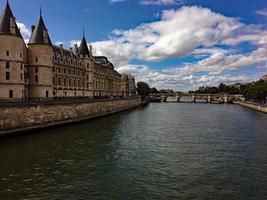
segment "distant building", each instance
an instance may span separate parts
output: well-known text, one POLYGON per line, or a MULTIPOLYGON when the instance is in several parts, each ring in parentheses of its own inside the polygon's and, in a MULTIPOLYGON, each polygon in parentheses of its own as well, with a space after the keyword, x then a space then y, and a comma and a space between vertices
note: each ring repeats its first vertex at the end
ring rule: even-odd
POLYGON ((31 37, 27 46, 25 43, 16 22, 16 18, 13 15, 10 7, 7 1, 4 11, 0 19, 0 99, 36 99, 60 97, 85 97, 92 98, 125 96, 129 89, 122 80, 122 75, 115 70, 113 65, 105 56, 92 56, 92 47, 89 47, 83 34, 80 46, 75 45, 74 48, 64 49, 62 45, 57 46, 53 45, 41 14, 36 25, 32 27, 31 37))
POLYGON ((125 86, 124 90, 128 92, 124 93, 127 95, 125 96, 132 96, 136 95, 136 90, 135 77, 131 75, 123 74, 122 75, 122 79, 124 80, 125 84, 124 84, 125 86))
POLYGON ((127 76, 129 83, 129 95, 132 96, 136 95, 136 90, 135 77, 131 75, 127 75, 127 76))
POLYGON ((263 76, 259 79, 262 80, 267 81, 267 74, 263 76))

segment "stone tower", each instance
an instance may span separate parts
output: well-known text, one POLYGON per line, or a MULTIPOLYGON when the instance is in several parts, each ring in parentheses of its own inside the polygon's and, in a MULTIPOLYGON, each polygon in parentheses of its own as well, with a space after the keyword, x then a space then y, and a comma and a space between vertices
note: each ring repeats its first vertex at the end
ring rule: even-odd
POLYGON ((53 84, 52 80, 53 66, 53 47, 47 30, 43 20, 41 10, 40 15, 37 24, 34 26, 32 26, 32 34, 28 44, 28 55, 29 87, 29 97, 34 99, 38 98, 40 99, 45 98, 49 98, 53 97, 53 84))
POLYGON ((21 100, 22 99, 27 98, 27 81, 25 78, 26 70, 23 63, 27 63, 27 48, 25 44, 19 29, 16 23, 16 19, 13 15, 8 0, 7 2, 2 15, 0 18, 0 46, 1 44, 0 53, 0 99, 17 99, 21 100))
POLYGON ((84 65, 86 69, 86 85, 85 96, 87 96, 91 98, 93 98, 93 70, 94 64, 93 59, 91 45, 89 51, 88 46, 85 38, 83 33, 83 35, 82 40, 77 52, 77 56, 83 60, 84 65))

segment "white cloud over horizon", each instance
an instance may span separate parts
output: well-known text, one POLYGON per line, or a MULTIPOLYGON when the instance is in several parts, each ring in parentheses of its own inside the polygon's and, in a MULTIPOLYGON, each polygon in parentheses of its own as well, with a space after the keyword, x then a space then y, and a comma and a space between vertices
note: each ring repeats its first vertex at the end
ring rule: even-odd
POLYGON ((162 88, 167 86, 173 89, 186 90, 209 84, 217 85, 221 80, 226 83, 251 81, 257 79, 253 75, 249 75, 244 73, 234 74, 231 72, 244 68, 253 68, 266 66, 267 60, 267 31, 256 25, 250 25, 244 24, 237 18, 228 17, 199 6, 184 6, 178 9, 166 10, 162 12, 160 20, 154 22, 141 24, 134 28, 126 30, 121 30, 117 29, 113 30, 108 40, 98 41, 92 43, 95 55, 106 55, 115 65, 120 72, 134 74, 138 80, 146 81, 154 86, 162 88), (194 58, 200 58, 200 61, 179 64, 175 67, 164 66, 170 71, 162 70, 157 70, 145 65, 134 65, 130 63, 134 60, 139 60, 149 62, 158 62, 170 59, 177 59, 191 56, 194 58), (248 52, 242 52, 239 45, 243 43, 248 43, 254 48, 248 52), (205 75, 198 75, 200 72, 205 75))
MULTIPOLYGON (((248 73, 247 71, 262 73, 267 70, 267 30, 258 25, 248 24, 244 24, 238 18, 228 17, 209 9, 198 6, 184 6, 177 9, 164 10, 161 14, 160 19, 156 21, 148 23, 144 23, 128 30, 114 29, 106 40, 91 42, 95 55, 103 55, 109 58, 114 64, 119 72, 131 74, 135 75, 137 81, 146 81, 152 86, 160 88, 169 88, 182 91, 194 89, 204 85, 216 85, 221 82, 228 83, 252 81, 258 78, 254 73, 248 73), (170 59, 177 59, 177 64, 170 66, 167 64, 161 68, 150 67, 148 63, 154 63, 167 61, 170 59), (241 44, 247 43, 251 46, 250 50, 243 51, 241 44), (178 59, 189 58, 193 61, 186 63, 178 62, 178 59), (137 60, 147 64, 132 64, 137 60)), ((29 38, 30 33, 25 25, 19 24, 24 36, 29 38)), ((79 40, 71 40, 67 45, 79 44, 79 40)))

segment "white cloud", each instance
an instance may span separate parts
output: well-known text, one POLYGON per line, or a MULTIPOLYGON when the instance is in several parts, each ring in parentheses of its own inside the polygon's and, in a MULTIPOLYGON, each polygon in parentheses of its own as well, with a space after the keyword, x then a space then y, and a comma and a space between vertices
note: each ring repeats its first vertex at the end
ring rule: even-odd
POLYGON ((17 21, 18 28, 19 28, 22 35, 26 43, 27 44, 30 38, 31 34, 31 33, 30 29, 27 28, 25 24, 18 22, 17 21))
POLYGON ((263 9, 261 10, 257 10, 256 12, 257 14, 262 16, 267 17, 267 9, 263 9))
POLYGON ((114 3, 125 2, 127 0, 109 0, 110 3, 114 3))
POLYGON ((143 5, 161 5, 176 4, 180 4, 184 2, 183 0, 142 0, 139 2, 143 5))
POLYGON ((167 58, 186 56, 199 47, 209 48, 217 44, 221 44, 226 40, 235 36, 238 31, 244 28, 244 24, 240 23, 237 19, 228 17, 215 13, 208 9, 196 6, 185 7, 175 10, 167 10, 162 12, 161 19, 155 22, 142 24, 132 29, 126 30, 113 30, 110 40, 99 42, 96 43, 96 47, 99 53, 106 53, 108 57, 113 58, 116 47, 120 49, 119 54, 125 52, 135 58, 148 61, 156 61, 163 60, 167 58), (110 43, 113 43, 114 47, 110 49, 110 43))
MULTIPOLYGON (((244 68, 249 71, 253 72, 256 67, 267 67, 267 31, 262 27, 254 25, 248 25, 241 23, 239 19, 225 16, 214 12, 207 8, 196 6, 185 6, 175 10, 166 10, 162 12, 160 20, 154 22, 141 24, 128 30, 123 30, 117 29, 113 30, 108 40, 98 41, 92 43, 95 55, 106 55, 121 73, 129 73, 135 75, 137 80, 145 81, 156 87, 163 88, 170 88, 178 90, 187 90, 204 85, 215 85, 221 82, 229 83, 250 81, 256 79, 255 74, 251 75, 243 74, 238 70, 244 68), (165 66, 162 70, 155 70, 146 65, 134 65, 130 63, 134 60, 138 60, 150 62, 154 62, 163 61, 172 58, 178 59, 181 57, 193 57, 199 59, 190 63, 183 63, 174 67, 165 66), (244 42, 248 42, 251 46, 253 50, 242 52, 239 45, 244 42)), ((73 43, 78 41, 71 41, 73 43)))

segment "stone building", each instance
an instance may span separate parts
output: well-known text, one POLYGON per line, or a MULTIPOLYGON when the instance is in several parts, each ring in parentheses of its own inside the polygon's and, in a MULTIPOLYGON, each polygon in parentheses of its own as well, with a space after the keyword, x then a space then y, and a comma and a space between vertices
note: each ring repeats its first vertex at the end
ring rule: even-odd
POLYGON ((95 98, 106 97, 104 98, 125 96, 126 92, 125 81, 122 81, 122 75, 115 70, 113 65, 105 56, 92 56, 92 47, 88 48, 84 33, 79 46, 75 45, 74 48, 64 49, 63 45, 56 46, 52 44, 49 34, 44 22, 41 12, 38 20, 35 26, 32 26, 32 32, 31 37, 27 45, 25 43, 18 27, 14 16, 7 1, 4 11, 0 19, 0 99, 37 99, 61 97, 82 97, 95 98))
POLYGON ((267 81, 267 74, 263 76, 259 79, 262 80, 267 81))
POLYGON ((127 74, 122 74, 122 79, 124 82, 122 85, 124 86, 123 90, 126 91, 126 93, 125 91, 126 96, 135 96, 136 94, 136 90, 135 77, 131 75, 127 74))

